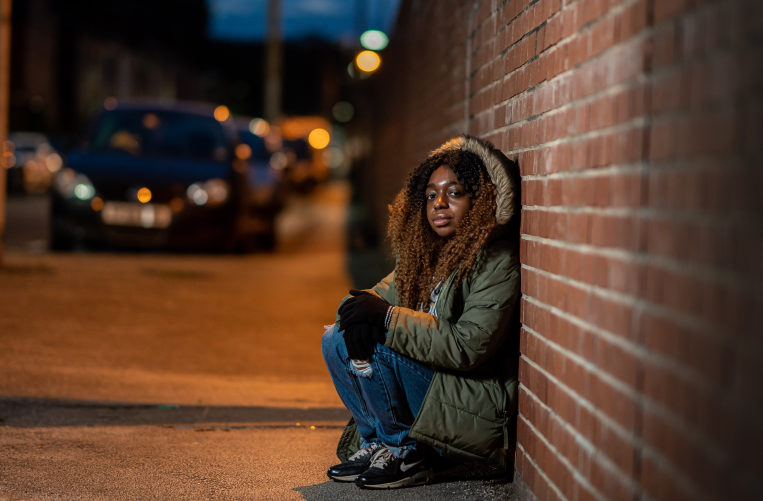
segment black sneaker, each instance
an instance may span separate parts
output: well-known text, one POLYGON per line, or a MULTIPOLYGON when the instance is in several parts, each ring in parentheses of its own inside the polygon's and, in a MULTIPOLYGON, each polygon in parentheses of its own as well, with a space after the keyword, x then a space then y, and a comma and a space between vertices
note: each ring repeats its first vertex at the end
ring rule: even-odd
POLYGON ((373 443, 367 447, 358 451, 348 458, 346 462, 333 466, 327 472, 328 477, 339 482, 351 482, 356 480, 359 475, 368 469, 374 456, 385 448, 381 444, 373 443))
POLYGON ((381 489, 388 489, 418 485, 431 482, 434 474, 426 452, 415 450, 410 452, 404 459, 395 456, 386 448, 375 455, 368 469, 359 476, 355 482, 360 488, 381 489))

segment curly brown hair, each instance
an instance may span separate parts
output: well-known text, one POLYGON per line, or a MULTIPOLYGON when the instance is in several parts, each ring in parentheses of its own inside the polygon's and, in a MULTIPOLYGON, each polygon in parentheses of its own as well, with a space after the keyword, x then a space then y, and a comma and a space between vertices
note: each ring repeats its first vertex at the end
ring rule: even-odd
POLYGON ((496 224, 496 188, 491 181, 484 164, 477 155, 468 151, 454 149, 437 152, 430 156, 410 173, 403 189, 399 192, 390 208, 390 216, 387 231, 391 246, 397 257, 395 272, 395 284, 400 305, 414 309, 427 302, 434 287, 457 270, 456 280, 459 284, 473 267, 478 256, 496 224), (425 190, 432 173, 442 165, 452 169, 473 203, 455 233, 447 238, 440 237, 432 229, 427 221, 425 190))

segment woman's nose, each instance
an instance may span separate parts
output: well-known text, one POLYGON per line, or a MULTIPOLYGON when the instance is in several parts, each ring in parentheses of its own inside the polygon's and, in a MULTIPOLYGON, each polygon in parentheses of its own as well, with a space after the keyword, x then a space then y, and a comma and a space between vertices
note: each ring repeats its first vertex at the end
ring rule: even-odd
POLYGON ((447 207, 447 205, 445 197, 441 195, 438 195, 435 200, 434 207, 435 209, 439 208, 443 208, 447 207))

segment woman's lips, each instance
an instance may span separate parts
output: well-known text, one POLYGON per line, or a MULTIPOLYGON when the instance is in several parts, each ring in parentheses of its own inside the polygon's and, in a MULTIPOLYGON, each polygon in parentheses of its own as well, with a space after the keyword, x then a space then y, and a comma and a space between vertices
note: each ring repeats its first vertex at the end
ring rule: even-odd
POLYGON ((451 218, 444 216, 435 216, 433 219, 433 225, 439 227, 445 226, 449 224, 451 218))

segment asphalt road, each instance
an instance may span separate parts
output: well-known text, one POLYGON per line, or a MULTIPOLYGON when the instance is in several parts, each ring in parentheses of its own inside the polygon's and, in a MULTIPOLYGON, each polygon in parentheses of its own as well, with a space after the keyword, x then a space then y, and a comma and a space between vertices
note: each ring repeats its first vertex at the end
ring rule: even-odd
POLYGON ((349 287, 343 234, 348 187, 335 183, 304 199, 295 199, 278 220, 279 245, 275 253, 237 256, 148 253, 47 253, 46 248, 46 199, 9 199, 4 261, 0 271, 0 499, 392 499, 504 499, 512 496, 511 484, 496 480, 446 476, 433 485, 389 492, 362 492, 354 486, 327 481, 325 470, 336 461, 335 444, 348 416, 332 388, 318 349, 324 324, 332 323, 336 304, 349 287))

